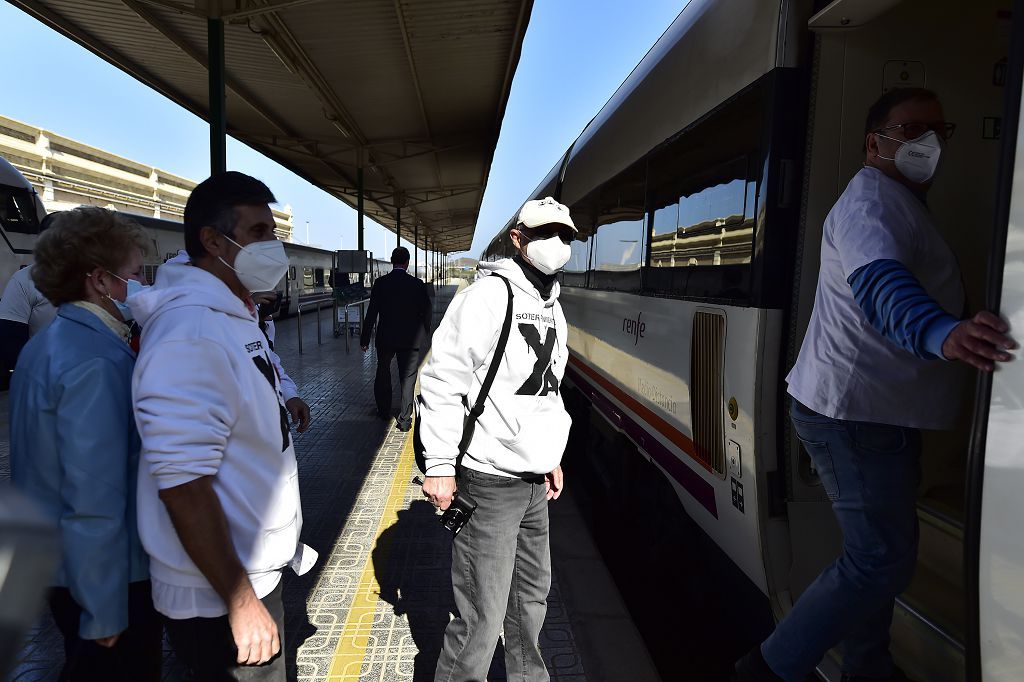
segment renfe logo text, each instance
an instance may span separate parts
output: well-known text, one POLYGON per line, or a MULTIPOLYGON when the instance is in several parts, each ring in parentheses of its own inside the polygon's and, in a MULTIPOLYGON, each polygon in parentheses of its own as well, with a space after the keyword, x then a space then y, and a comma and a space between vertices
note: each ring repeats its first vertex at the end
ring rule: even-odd
POLYGON ((641 321, 642 312, 638 312, 637 319, 624 318, 623 322, 622 331, 630 336, 634 337, 634 345, 638 344, 639 339, 644 337, 646 324, 641 321))

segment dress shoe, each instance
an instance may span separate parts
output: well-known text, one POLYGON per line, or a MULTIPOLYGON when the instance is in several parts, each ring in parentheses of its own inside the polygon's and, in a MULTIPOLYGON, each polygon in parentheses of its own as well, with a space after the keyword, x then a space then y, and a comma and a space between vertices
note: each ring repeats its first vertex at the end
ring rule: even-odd
POLYGON ((412 420, 407 420, 405 421, 396 421, 396 428, 401 432, 408 432, 412 427, 412 420))
POLYGON ((881 678, 869 677, 844 674, 842 675, 841 682, 913 682, 899 668, 895 667, 889 677, 881 678))

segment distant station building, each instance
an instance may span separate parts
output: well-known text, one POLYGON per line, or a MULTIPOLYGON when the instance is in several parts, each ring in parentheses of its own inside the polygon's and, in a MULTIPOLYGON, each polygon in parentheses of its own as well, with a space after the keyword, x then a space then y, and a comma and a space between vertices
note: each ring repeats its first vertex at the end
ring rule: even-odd
MULTIPOLYGON (((5 117, 0 115, 0 155, 16 167, 35 186, 48 212, 68 209, 83 205, 101 206, 125 213, 182 222, 185 202, 197 182, 111 153, 58 134, 5 117)), ((285 205, 282 210, 273 209, 278 239, 291 242, 293 234, 293 213, 290 205, 285 205)))

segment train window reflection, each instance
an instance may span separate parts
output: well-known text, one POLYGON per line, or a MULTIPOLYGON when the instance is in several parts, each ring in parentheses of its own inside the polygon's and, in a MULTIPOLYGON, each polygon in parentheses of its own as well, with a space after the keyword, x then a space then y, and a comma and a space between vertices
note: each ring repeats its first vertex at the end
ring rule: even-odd
POLYGON ((639 287, 639 271, 643 260, 644 248, 643 234, 644 230, 644 220, 640 219, 617 221, 605 224, 600 227, 596 236, 592 264, 593 274, 591 280, 592 286, 599 288, 630 289, 639 287))
POLYGON ((623 291, 641 291, 641 272, 646 251, 645 224, 646 163, 638 162, 570 208, 575 223, 590 244, 587 287, 623 291))
POLYGON ((764 90, 754 86, 692 126, 680 132, 648 156, 647 175, 649 228, 646 233, 649 240, 648 259, 643 270, 643 291, 650 295, 680 296, 696 300, 713 300, 745 305, 750 297, 753 260, 763 156, 761 150, 763 132, 764 90))
POLYGON ((583 287, 587 286, 587 273, 589 269, 589 262, 591 239, 581 240, 577 239, 572 242, 569 260, 563 268, 560 281, 564 286, 583 287))
POLYGON ((303 286, 306 288, 312 288, 314 285, 313 267, 303 267, 303 286))
POLYGON ((680 183, 685 189, 675 203, 655 208, 652 226, 651 267, 743 265, 751 262, 754 233, 756 194, 756 183, 748 180, 748 164, 746 158, 741 158, 700 174, 702 178, 691 178, 689 183, 680 183))

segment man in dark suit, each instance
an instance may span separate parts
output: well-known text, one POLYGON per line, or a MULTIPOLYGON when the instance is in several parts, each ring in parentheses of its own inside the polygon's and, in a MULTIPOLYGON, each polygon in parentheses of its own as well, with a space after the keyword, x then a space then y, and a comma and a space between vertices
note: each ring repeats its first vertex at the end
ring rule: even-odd
POLYGON ((407 272, 411 254, 405 247, 397 247, 391 254, 392 272, 377 279, 373 285, 361 336, 361 345, 364 352, 368 351, 371 333, 379 315, 380 320, 378 325, 375 344, 378 356, 374 392, 379 417, 386 419, 391 416, 392 385, 391 380, 391 359, 397 357, 401 388, 402 407, 397 419, 398 430, 407 431, 411 426, 412 420, 414 383, 419 360, 419 349, 429 336, 432 307, 425 283, 407 272))

